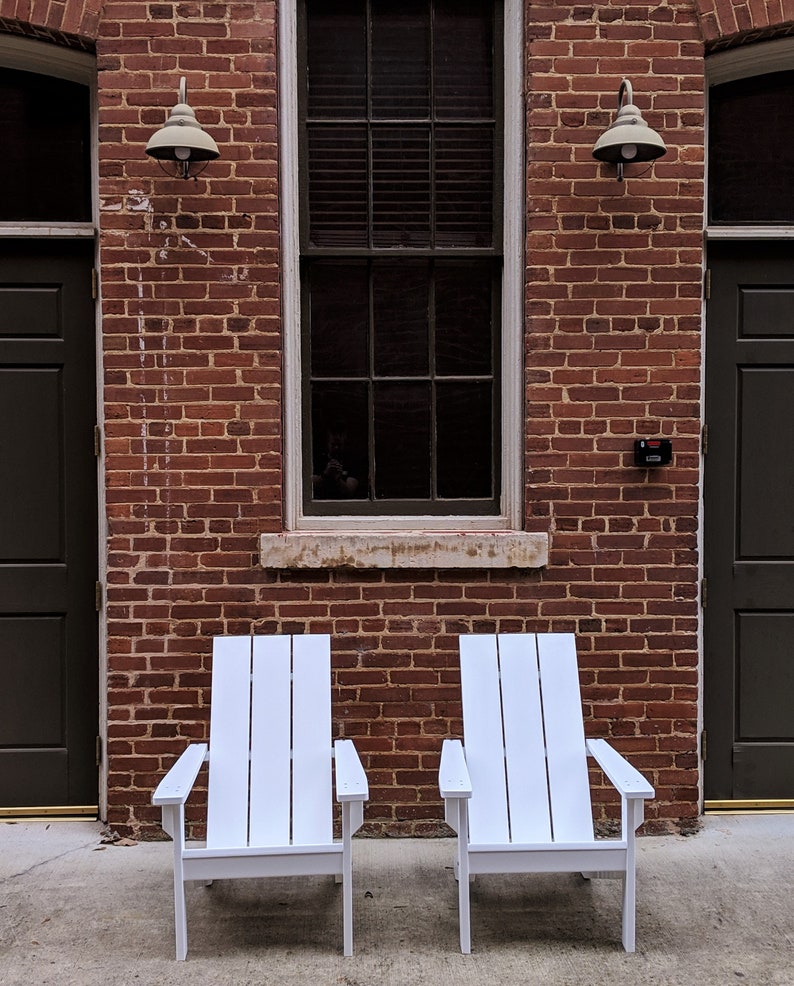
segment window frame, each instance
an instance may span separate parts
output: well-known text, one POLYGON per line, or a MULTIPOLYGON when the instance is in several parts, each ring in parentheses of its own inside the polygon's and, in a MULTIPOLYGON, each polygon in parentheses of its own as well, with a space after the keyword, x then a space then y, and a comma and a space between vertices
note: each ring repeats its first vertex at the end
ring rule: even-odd
POLYGON ((499 370, 501 397, 499 424, 501 455, 499 512, 495 514, 344 514, 344 502, 334 515, 306 513, 303 508, 303 473, 304 467, 300 252, 299 122, 298 109, 298 4, 286 4, 279 19, 280 119, 280 173, 284 386, 283 415, 284 437, 284 528, 289 531, 351 530, 472 531, 521 530, 523 499, 523 314, 525 194, 524 173, 523 54, 523 12, 520 0, 503 0, 504 69, 503 74, 503 184, 502 237, 503 267, 501 297, 501 354, 499 370))

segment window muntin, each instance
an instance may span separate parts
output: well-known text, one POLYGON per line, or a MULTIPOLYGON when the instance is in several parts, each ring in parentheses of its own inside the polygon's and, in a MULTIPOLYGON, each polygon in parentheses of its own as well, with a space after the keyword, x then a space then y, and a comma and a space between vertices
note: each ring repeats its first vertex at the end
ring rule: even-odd
POLYGON ((303 25, 305 82, 301 87, 301 245, 304 435, 303 501, 306 514, 497 514, 500 502, 500 395, 499 366, 501 289, 501 130, 497 15, 491 0, 413 0, 409 3, 378 0, 307 0, 303 25), (359 473, 328 467, 330 446, 341 448, 359 473))

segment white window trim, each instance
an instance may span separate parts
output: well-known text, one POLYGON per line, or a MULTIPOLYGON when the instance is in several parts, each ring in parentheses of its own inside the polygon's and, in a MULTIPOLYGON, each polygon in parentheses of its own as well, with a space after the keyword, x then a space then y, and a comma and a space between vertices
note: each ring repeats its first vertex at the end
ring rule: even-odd
POLYGON ((501 510, 497 516, 307 516, 302 509, 302 456, 299 250, 298 229, 299 212, 296 4, 284 4, 280 18, 280 117, 282 272, 284 357, 285 521, 286 530, 439 530, 520 530, 522 511, 523 302, 524 209, 522 63, 522 6, 519 0, 505 0, 504 14, 505 56, 505 119, 504 266, 502 300, 502 406, 501 439, 502 443, 501 510))

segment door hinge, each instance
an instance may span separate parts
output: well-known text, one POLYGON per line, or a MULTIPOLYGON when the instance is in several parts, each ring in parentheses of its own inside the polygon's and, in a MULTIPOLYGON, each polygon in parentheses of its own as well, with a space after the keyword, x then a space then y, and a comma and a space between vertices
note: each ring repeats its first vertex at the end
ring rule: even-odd
POLYGON ((98 272, 96 268, 92 268, 91 276, 92 286, 92 299, 96 300, 98 297, 98 272))
POLYGON ((707 605, 708 593, 708 587, 707 578, 703 577, 701 580, 700 589, 700 604, 702 609, 705 609, 707 605))
POLYGON ((701 454, 705 457, 708 452, 708 425, 703 423, 701 434, 701 454))
POLYGON ((97 766, 100 766, 102 763, 102 756, 103 750, 102 737, 97 734, 95 744, 95 761, 97 766))
POLYGON ((103 587, 101 581, 95 581, 95 608, 97 612, 102 611, 103 599, 103 587))
POLYGON ((710 300, 711 296, 711 271, 708 267, 704 273, 704 297, 706 301, 710 300))
POLYGON ((96 457, 100 457, 102 450, 102 429, 100 425, 95 425, 93 433, 94 453, 96 457))
POLYGON ((705 728, 701 731, 700 742, 700 753, 701 759, 704 763, 707 759, 708 747, 708 740, 707 731, 705 728))

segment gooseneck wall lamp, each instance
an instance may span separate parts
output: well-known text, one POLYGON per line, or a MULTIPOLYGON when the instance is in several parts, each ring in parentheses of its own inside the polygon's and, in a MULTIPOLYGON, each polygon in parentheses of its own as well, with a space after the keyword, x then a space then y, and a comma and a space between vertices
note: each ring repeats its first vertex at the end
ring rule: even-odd
POLYGON ((593 157, 598 160, 617 164, 617 181, 623 181, 623 166, 628 163, 651 161, 665 154, 667 149, 660 135, 645 122, 633 102, 633 91, 631 83, 624 79, 621 83, 618 93, 618 112, 615 120, 597 140, 593 150, 593 157))
POLYGON ((187 89, 186 80, 183 76, 180 81, 179 94, 179 101, 172 111, 169 118, 163 126, 153 134, 146 146, 146 153, 159 161, 164 170, 184 179, 197 176, 206 166, 208 162, 219 157, 218 147, 213 138, 205 132, 197 120, 194 112, 187 102, 187 89))

